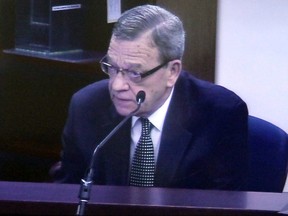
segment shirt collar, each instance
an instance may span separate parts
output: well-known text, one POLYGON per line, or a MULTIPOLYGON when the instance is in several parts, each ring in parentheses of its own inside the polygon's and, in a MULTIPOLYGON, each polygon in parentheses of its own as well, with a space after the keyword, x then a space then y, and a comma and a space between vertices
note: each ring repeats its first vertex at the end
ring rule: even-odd
MULTIPOLYGON (((174 89, 174 86, 169 96, 164 103, 164 104, 148 117, 149 120, 157 130, 162 131, 166 114, 171 100, 174 89)), ((140 117, 133 116, 132 119, 132 126, 133 128, 135 124, 139 118, 140 117)))

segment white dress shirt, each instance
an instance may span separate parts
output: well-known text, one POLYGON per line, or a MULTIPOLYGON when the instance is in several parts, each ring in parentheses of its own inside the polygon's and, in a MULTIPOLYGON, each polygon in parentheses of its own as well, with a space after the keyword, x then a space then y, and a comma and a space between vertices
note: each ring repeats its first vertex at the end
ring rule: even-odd
MULTIPOLYGON (((154 151, 155 161, 157 161, 160 143, 161 136, 165 118, 171 99, 173 92, 174 88, 173 88, 169 96, 165 102, 161 107, 148 117, 149 120, 153 125, 154 126, 151 131, 151 138, 153 143, 154 151)), ((131 145, 131 154, 130 162, 132 162, 132 160, 136 147, 141 135, 142 125, 139 117, 133 116, 132 118, 131 139, 132 140, 131 145)))

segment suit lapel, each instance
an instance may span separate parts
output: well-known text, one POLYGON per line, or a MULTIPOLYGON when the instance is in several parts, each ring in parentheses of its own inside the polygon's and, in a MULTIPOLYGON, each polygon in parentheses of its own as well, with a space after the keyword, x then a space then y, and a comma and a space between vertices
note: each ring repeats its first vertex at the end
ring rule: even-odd
POLYGON ((191 141, 193 133, 193 128, 196 127, 199 121, 198 117, 201 112, 198 107, 197 102, 197 92, 188 92, 192 89, 186 89, 185 80, 186 79, 180 76, 176 84, 172 98, 166 116, 162 133, 160 146, 157 163, 155 181, 156 186, 169 186, 183 157, 186 153, 188 145, 191 145, 191 141))
MULTIPOLYGON (((112 136, 110 141, 107 142, 108 145, 105 148, 104 156, 106 159, 106 168, 107 176, 112 176, 114 183, 115 181, 121 184, 127 184, 130 156, 130 146, 131 140, 130 136, 131 124, 131 119, 128 119, 124 125, 112 136)), ((102 127, 104 127, 103 131, 107 131, 110 133, 124 118, 117 113, 113 105, 112 106, 110 114, 110 120, 102 127)))
MULTIPOLYGON (((192 134, 184 128, 179 121, 174 121, 178 118, 174 114, 173 118, 168 117, 165 121, 165 125, 163 129, 158 157, 156 171, 155 182, 155 186, 167 186, 165 184, 169 185, 178 167, 182 158, 185 153, 188 144, 191 139, 192 134)), ((172 115, 170 111, 168 115, 172 115)))

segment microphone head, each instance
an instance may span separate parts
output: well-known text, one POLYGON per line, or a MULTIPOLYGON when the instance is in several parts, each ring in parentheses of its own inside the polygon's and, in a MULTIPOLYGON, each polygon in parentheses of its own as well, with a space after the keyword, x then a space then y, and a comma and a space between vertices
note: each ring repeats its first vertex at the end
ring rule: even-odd
POLYGON ((138 92, 136 96, 136 100, 138 104, 140 104, 144 102, 146 94, 144 94, 146 93, 142 90, 138 92))

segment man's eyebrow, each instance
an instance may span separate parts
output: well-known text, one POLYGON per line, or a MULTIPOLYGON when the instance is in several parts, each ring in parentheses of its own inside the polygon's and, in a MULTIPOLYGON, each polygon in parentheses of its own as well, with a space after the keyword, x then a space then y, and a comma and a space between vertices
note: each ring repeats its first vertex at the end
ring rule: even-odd
POLYGON ((138 63, 131 63, 128 65, 132 68, 141 68, 142 66, 142 64, 138 63))
MULTIPOLYGON (((140 69, 142 66, 142 64, 138 63, 127 63, 128 68, 127 66, 127 68, 122 68, 127 70, 132 69, 140 69)), ((115 67, 119 67, 118 65, 114 63, 111 59, 107 58, 107 62, 113 66, 115 67)))

